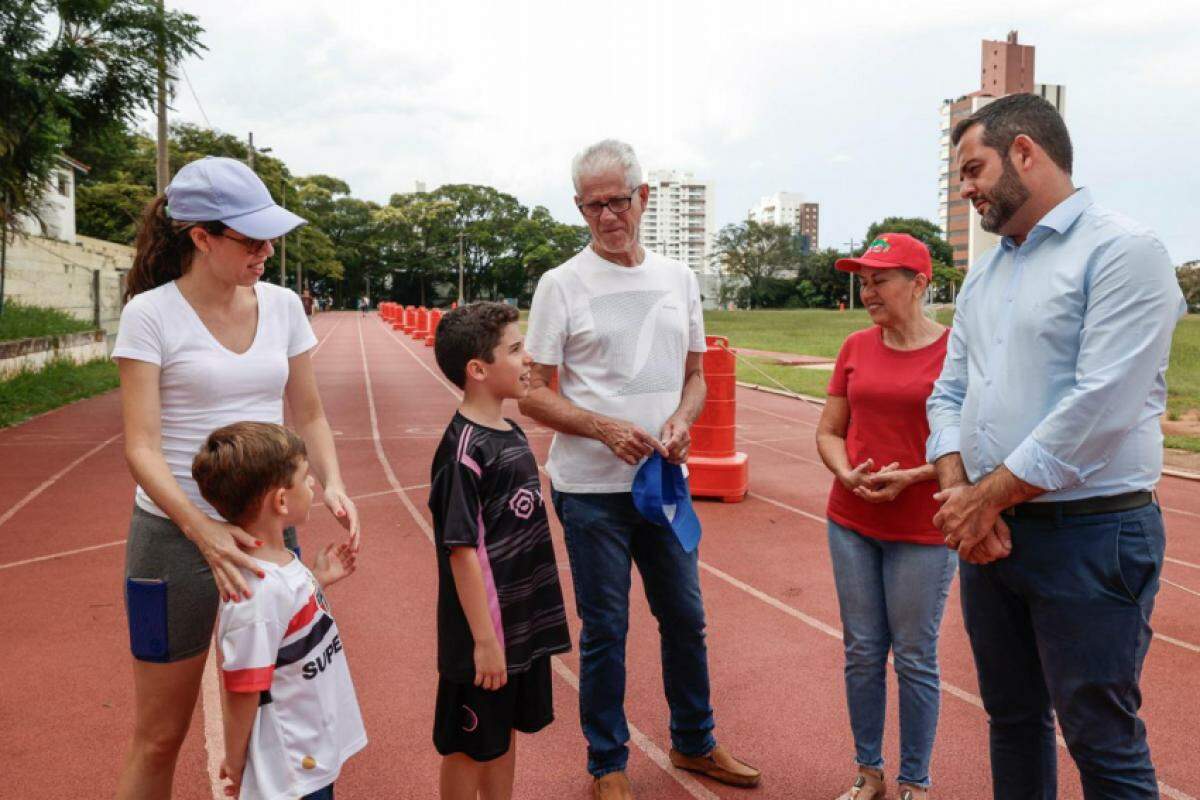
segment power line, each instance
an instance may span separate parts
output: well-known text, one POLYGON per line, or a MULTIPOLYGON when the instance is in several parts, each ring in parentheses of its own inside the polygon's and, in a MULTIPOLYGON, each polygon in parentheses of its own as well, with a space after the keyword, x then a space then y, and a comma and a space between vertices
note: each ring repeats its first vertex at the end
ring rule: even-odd
POLYGON ((195 90, 181 62, 178 66, 186 82, 196 104, 209 130, 213 127, 206 114, 195 90))

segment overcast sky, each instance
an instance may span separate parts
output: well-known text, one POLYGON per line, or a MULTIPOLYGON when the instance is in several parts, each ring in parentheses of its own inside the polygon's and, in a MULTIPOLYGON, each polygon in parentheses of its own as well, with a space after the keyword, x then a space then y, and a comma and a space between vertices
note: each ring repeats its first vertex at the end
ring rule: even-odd
POLYGON ((1017 0, 972 4, 911 0, 815 2, 603 2, 490 0, 298 2, 294 0, 167 0, 167 5, 199 17, 208 51, 182 65, 191 83, 179 82, 173 119, 211 126, 270 147, 298 174, 327 173, 348 181, 354 195, 384 203, 391 193, 466 181, 491 185, 575 222, 568 163, 577 149, 611 135, 632 142, 646 169, 679 168, 716 182, 717 224, 739 221, 757 198, 780 190, 800 192, 821 204, 821 245, 838 247, 887 214, 937 217, 939 103, 977 89, 981 42, 1018 29, 1022 43, 1036 45, 1036 82, 1066 84, 1068 122, 1076 148, 1076 183, 1091 187, 1096 200, 1149 225, 1164 239, 1175 263, 1200 258, 1200 2, 1196 0, 1017 0))

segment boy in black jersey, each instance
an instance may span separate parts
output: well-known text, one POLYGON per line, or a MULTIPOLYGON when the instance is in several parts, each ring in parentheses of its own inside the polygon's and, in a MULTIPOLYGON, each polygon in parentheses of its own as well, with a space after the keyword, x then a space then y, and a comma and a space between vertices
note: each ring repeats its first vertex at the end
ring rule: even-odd
POLYGON ((439 783, 443 800, 507 800, 512 794, 516 747, 511 732, 535 733, 553 720, 550 656, 570 649, 569 633, 536 462, 521 428, 502 415, 503 400, 526 395, 531 361, 524 350, 515 307, 487 302, 460 307, 443 317, 436 331, 435 356, 444 375, 464 390, 464 398, 444 435, 433 462, 429 505, 433 514, 439 573, 438 620, 438 664, 440 676, 434 726, 434 744, 443 758, 439 783))

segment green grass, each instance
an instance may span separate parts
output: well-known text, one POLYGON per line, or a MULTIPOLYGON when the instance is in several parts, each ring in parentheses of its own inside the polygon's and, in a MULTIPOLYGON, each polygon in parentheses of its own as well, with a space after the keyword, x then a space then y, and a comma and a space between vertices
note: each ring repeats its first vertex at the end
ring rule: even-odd
MULTIPOLYGON (((864 310, 842 312, 806 309, 802 310, 710 311, 705 313, 706 332, 712 335, 728 336, 731 346, 834 358, 847 335, 872 324, 864 310)), ((1168 418, 1176 418, 1192 409, 1200 409, 1200 315, 1190 315, 1179 322, 1174 336, 1168 373, 1168 418)), ((762 363, 762 359, 753 359, 767 372, 794 391, 823 396, 829 373, 762 363)), ((752 369, 739 364, 738 379, 767 385, 773 385, 752 369)), ((938 311, 938 321, 949 324, 953 310, 945 308, 938 311)))
POLYGON ((1200 437, 1196 437, 1176 435, 1164 436, 1164 447, 1183 450, 1196 453, 1200 453, 1200 437))
POLYGON ((118 386, 118 372, 116 364, 107 359, 99 359, 80 365, 66 360, 53 361, 39 371, 23 371, 0 382, 0 428, 10 426, 36 415, 75 401, 108 391, 118 386))
POLYGON ((58 335, 92 330, 96 327, 89 321, 80 320, 71 315, 55 309, 24 305, 10 301, 5 303, 3 311, 0 315, 0 342, 35 337, 58 335))
MULTIPOLYGON (((868 327, 872 324, 865 310, 858 309, 844 312, 813 309, 794 310, 718 311, 705 311, 706 334, 728 336, 731 346, 834 358, 846 336, 857 330, 868 327)), ((939 310, 938 319, 944 324, 949 324, 953 314, 952 308, 939 310)))

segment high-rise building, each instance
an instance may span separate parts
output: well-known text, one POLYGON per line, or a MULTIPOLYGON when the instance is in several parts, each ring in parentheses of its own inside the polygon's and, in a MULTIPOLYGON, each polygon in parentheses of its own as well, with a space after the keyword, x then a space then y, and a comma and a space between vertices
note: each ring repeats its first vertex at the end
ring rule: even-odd
POLYGON ((640 240, 644 247, 667 257, 683 262, 696 273, 707 306, 712 306, 718 299, 720 283, 720 271, 717 265, 710 264, 711 238, 714 233, 714 187, 712 181, 697 179, 690 173, 670 170, 653 170, 648 173, 649 198, 640 223, 640 240))
POLYGON ((980 89, 953 100, 944 100, 941 108, 939 196, 939 212, 942 230, 954 250, 954 266, 964 270, 975 263, 978 257, 997 244, 998 237, 982 229, 979 215, 971 204, 959 196, 959 176, 955 168, 951 132, 958 123, 997 98, 1013 93, 1035 93, 1047 99, 1061 114, 1065 114, 1065 86, 1052 84, 1038 84, 1034 82, 1035 47, 1019 44, 1017 31, 1013 31, 1002 41, 983 40, 982 44, 980 89))
POLYGON ((772 195, 764 197, 747 214, 747 219, 763 224, 771 224, 791 227, 795 234, 803 236, 805 240, 804 247, 805 252, 819 250, 819 204, 814 202, 806 202, 803 194, 788 192, 778 192, 772 195))

